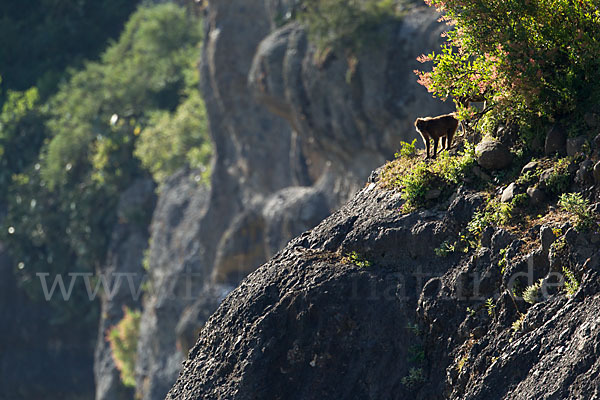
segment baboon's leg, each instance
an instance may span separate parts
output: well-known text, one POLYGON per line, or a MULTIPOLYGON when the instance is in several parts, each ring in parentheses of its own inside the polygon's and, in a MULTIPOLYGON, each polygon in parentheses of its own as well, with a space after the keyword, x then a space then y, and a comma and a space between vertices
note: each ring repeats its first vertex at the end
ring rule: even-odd
POLYGON ((426 147, 426 151, 427 155, 426 158, 429 158, 430 148, 430 144, 429 137, 425 134, 420 132, 424 143, 426 147))
POLYGON ((448 149, 448 147, 446 147, 446 136, 442 136, 441 141, 441 149, 448 149))
POLYGON ((439 138, 433 138, 434 145, 433 152, 433 156, 432 158, 436 159, 438 143, 439 138))
POLYGON ((456 129, 452 129, 448 132, 447 137, 447 149, 450 149, 452 145, 453 138, 456 132, 456 130, 458 127, 458 125, 456 129))

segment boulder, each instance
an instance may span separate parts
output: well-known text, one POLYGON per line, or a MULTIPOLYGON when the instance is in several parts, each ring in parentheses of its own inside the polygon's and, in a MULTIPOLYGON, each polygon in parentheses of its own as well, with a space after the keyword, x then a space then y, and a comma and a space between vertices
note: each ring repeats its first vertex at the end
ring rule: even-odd
POLYGON ((521 171, 521 175, 526 174, 524 173, 531 172, 531 173, 535 172, 539 165, 539 162, 535 161, 530 161, 523 167, 521 171))
POLYGON ((594 161, 587 159, 579 164, 579 168, 576 173, 576 180, 579 184, 584 185, 592 184, 594 181, 593 171, 594 167, 594 161))
POLYGON ((579 153, 583 152, 583 147, 588 143, 586 138, 582 136, 578 136, 580 137, 571 138, 567 138, 566 143, 566 147, 567 155, 570 156, 574 156, 579 153))
POLYGON ((550 226, 546 225, 543 225, 540 229, 540 240, 542 249, 547 253, 550 248, 551 244, 556 240, 556 235, 555 235, 553 230, 550 226))
POLYGON ((548 132, 546 136, 545 143, 545 154, 550 155, 556 153, 560 155, 566 154, 566 141, 567 137, 565 132, 563 128, 559 125, 555 124, 548 132))
POLYGON ((594 180, 596 184, 600 184, 600 161, 596 163, 593 168, 593 174, 594 180))
POLYGON ((536 187, 529 187, 527 190, 527 194, 531 200, 533 205, 537 205, 541 204, 546 200, 546 196, 543 190, 540 189, 536 187))
POLYGON ((518 189, 516 184, 514 182, 510 184, 503 190, 501 197, 501 202, 506 203, 511 202, 516 194, 518 189))
POLYGON ((506 168, 512 161, 513 157, 508 148, 501 142, 494 140, 485 140, 476 145, 476 151, 477 161, 480 166, 489 170, 496 170, 506 168))
MULTIPOLYGON (((404 383, 413 366, 406 362, 414 348, 424 348, 423 339, 412 319, 421 290, 431 278, 443 273, 446 264, 431 256, 430 249, 448 238, 446 226, 437 215, 422 217, 417 213, 404 216, 398 212, 398 199, 394 193, 368 186, 345 206, 314 229, 301 235, 289 243, 286 248, 243 281, 224 301, 202 330, 177 382, 168 394, 167 399, 308 399, 358 398, 363 399, 408 398, 413 388, 404 383), (343 254, 354 253, 371 262, 371 266, 357 265, 343 254)), ((435 285, 427 285, 427 293, 435 293, 435 285)), ((465 205, 471 201, 465 198, 457 202, 465 205)))
POLYGON ((597 128, 600 122, 600 118, 598 114, 592 112, 588 112, 584 114, 584 120, 586 124, 589 128, 597 128))

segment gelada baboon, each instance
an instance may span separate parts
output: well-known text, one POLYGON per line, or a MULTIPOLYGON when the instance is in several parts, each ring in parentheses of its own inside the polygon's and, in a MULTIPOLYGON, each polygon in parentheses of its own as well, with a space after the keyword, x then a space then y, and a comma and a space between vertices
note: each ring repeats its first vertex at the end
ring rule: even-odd
POLYGON ((451 147, 453 138, 458 126, 459 121, 455 118, 454 113, 451 113, 435 117, 417 118, 414 125, 416 129, 421 135, 426 146, 427 154, 426 158, 430 158, 430 138, 433 139, 434 145, 432 158, 435 158, 437 153, 438 140, 442 138, 442 148, 447 150, 451 147))

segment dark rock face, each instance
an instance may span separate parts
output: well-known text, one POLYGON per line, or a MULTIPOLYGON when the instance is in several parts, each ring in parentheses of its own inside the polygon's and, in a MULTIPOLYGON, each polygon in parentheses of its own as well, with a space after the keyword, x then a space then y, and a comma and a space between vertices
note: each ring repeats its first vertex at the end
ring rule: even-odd
POLYGON ((584 147, 588 142, 586 138, 581 136, 579 137, 571 138, 567 138, 566 141, 566 151, 568 156, 574 156, 578 153, 582 152, 582 151, 584 147))
POLYGON ((145 300, 136 370, 138 395, 144 399, 162 399, 174 382, 186 352, 205 321, 225 295, 249 273, 274 255, 291 239, 316 225, 358 191, 371 171, 393 155, 400 141, 417 137, 412 122, 417 114, 437 114, 447 111, 443 104, 432 99, 424 88, 418 86, 412 70, 418 67, 416 56, 437 47, 444 24, 436 24, 437 14, 418 7, 389 31, 391 35, 369 53, 359 55, 357 69, 351 80, 346 83, 346 57, 332 57, 329 63, 317 65, 314 59, 315 48, 307 42, 305 31, 295 23, 278 28, 275 22, 277 15, 285 15, 292 2, 264 0, 224 0, 210 2, 205 21, 206 32, 201 67, 201 90, 206 103, 215 150, 210 190, 192 185, 193 172, 182 172, 170 180, 161 190, 151 229, 150 260, 150 292, 145 300))
POLYGON ((239 399, 269 398, 294 399, 326 399, 341 398, 358 399, 407 398, 412 390, 402 379, 410 374, 410 368, 420 366, 418 355, 422 349, 422 336, 414 326, 418 296, 424 283, 432 276, 441 276, 448 265, 429 253, 463 225, 457 218, 467 221, 483 199, 465 193, 445 207, 450 211, 431 211, 403 216, 398 210, 402 202, 397 194, 382 191, 372 182, 349 203, 314 229, 293 240, 282 252, 252 274, 228 296, 201 332, 199 341, 193 349, 181 375, 168 397, 174 399, 218 398, 239 399), (371 266, 358 267, 343 259, 344 254, 355 252, 371 262, 371 266))
POLYGON ((543 226, 530 232, 540 246, 526 253, 520 251, 524 240, 504 230, 491 227, 480 248, 441 259, 432 253, 445 240, 455 237, 484 200, 479 194, 459 191, 449 205, 401 216, 399 195, 370 184, 345 206, 312 230, 291 241, 283 251, 250 275, 223 302, 202 331, 167 399, 225 398, 230 399, 280 398, 285 399, 484 399, 593 398, 598 395, 597 338, 600 332, 597 316, 600 309, 600 254, 595 233, 580 233, 565 225, 562 236, 557 239, 551 227, 543 226), (568 298, 551 261, 558 259, 574 273, 582 286, 568 298), (522 288, 544 278, 538 304, 531 305, 512 293, 514 283, 522 288), (372 263, 367 267, 342 256, 351 252, 372 263))

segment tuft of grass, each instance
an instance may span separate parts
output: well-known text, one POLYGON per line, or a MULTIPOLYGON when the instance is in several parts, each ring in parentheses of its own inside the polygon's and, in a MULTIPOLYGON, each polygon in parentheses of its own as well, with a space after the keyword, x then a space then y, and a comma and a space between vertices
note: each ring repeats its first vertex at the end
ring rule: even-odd
POLYGON ((372 266, 372 262, 368 260, 357 252, 356 251, 352 251, 344 256, 341 261, 348 264, 352 264, 360 268, 366 268, 372 266))
POLYGON ((541 299, 541 295, 540 291, 543 283, 543 279, 540 279, 539 281, 525 288, 522 295, 523 299, 528 303, 532 305, 538 303, 541 299))
POLYGON ((563 270, 564 278, 565 278, 564 282, 565 290, 567 297, 572 297, 578 290, 580 286, 580 284, 573 273, 568 268, 564 267, 563 266, 562 272, 563 270))
POLYGON ((520 315, 518 319, 512 323, 511 329, 512 329, 513 334, 515 334, 520 331, 522 330, 523 321, 524 321, 526 314, 524 314, 520 313, 520 315))
POLYGON ((409 143, 402 141, 400 143, 401 148, 400 148, 399 152, 395 153, 395 158, 406 158, 413 157, 417 156, 418 152, 417 148, 416 147, 417 139, 412 139, 414 140, 410 143, 409 143))
POLYGON ((590 204, 588 200, 582 197, 581 193, 565 193, 560 196, 558 204, 561 208, 561 209, 575 217, 576 221, 575 229, 579 231, 584 231, 597 226, 593 214, 589 209, 590 204))

